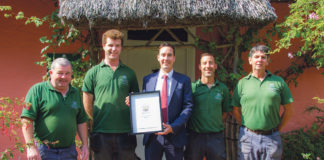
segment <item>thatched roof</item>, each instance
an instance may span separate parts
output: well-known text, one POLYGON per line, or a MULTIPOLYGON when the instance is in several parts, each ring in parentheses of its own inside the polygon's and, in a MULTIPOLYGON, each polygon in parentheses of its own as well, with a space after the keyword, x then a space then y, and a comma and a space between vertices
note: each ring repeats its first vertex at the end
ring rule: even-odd
POLYGON ((89 24, 95 28, 118 28, 122 29, 162 27, 191 26, 210 25, 236 24, 244 26, 251 25, 255 26, 260 25, 264 25, 278 18, 268 0, 60 0, 60 7, 59 16, 68 23, 73 23, 76 27, 83 28, 88 28, 89 24))

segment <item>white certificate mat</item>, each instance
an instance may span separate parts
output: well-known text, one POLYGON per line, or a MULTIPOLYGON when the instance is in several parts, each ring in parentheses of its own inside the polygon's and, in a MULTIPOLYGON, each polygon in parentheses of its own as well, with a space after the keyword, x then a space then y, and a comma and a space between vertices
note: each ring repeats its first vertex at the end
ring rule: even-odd
POLYGON ((161 107, 160 98, 160 93, 159 91, 155 91, 153 92, 131 93, 129 97, 130 97, 130 112, 131 116, 132 132, 133 134, 146 133, 150 133, 159 132, 163 130, 162 123, 161 107))

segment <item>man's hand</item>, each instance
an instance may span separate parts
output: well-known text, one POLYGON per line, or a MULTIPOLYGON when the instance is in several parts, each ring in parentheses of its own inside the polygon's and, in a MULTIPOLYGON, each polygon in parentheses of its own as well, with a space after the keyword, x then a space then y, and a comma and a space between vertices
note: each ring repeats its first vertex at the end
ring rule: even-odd
POLYGON ((129 108, 130 106, 129 97, 128 95, 125 99, 125 103, 129 108))
POLYGON ((163 123, 163 127, 165 128, 163 132, 154 133, 157 135, 166 135, 172 133, 173 133, 173 131, 171 125, 170 125, 163 123))
POLYGON ((80 150, 81 150, 81 158, 80 156, 81 160, 88 160, 89 156, 89 150, 88 146, 84 145, 83 145, 80 150))
POLYGON ((34 146, 27 146, 27 159, 30 160, 41 160, 41 157, 39 152, 36 146, 32 145, 34 146))

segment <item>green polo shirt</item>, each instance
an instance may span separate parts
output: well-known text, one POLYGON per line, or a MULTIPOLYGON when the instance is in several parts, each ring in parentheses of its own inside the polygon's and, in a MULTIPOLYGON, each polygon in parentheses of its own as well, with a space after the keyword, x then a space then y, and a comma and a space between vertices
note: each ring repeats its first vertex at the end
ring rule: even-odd
POLYGON ((192 86, 194 105, 191 118, 189 122, 189 128, 193 131, 199 133, 203 133, 218 132, 224 130, 222 119, 222 112, 228 112, 232 111, 232 107, 230 105, 230 96, 228 88, 222 83, 216 80, 210 89, 207 85, 201 83, 200 79, 193 83, 192 82, 192 86))
POLYGON ((26 117, 32 119, 34 122, 34 136, 38 139, 45 143, 49 141, 48 145, 53 148, 62 148, 69 147, 74 144, 77 128, 77 124, 83 123, 87 121, 87 117, 84 110, 81 98, 80 93, 77 89, 71 86, 69 87, 69 91, 67 92, 65 97, 59 92, 55 90, 52 86, 49 81, 45 81, 37 84, 30 88, 26 96, 25 100, 27 108, 23 108, 22 112, 21 117, 26 117))
POLYGON ((129 108, 125 103, 125 98, 132 92, 137 92, 139 91, 137 79, 134 71, 125 65, 120 62, 120 64, 114 72, 108 65, 106 65, 103 60, 101 63, 95 66, 88 71, 85 77, 82 89, 83 92, 88 92, 94 95, 93 118, 93 132, 110 133, 126 133, 131 131, 130 116, 130 112, 129 108))
POLYGON ((254 130, 269 130, 278 127, 281 121, 280 116, 280 105, 285 105, 294 102, 290 91, 287 85, 281 77, 274 75, 267 71, 267 74, 265 78, 262 82, 251 74, 241 79, 238 83, 235 89, 233 94, 232 105, 237 107, 241 107, 242 115, 242 124, 248 128, 254 130))

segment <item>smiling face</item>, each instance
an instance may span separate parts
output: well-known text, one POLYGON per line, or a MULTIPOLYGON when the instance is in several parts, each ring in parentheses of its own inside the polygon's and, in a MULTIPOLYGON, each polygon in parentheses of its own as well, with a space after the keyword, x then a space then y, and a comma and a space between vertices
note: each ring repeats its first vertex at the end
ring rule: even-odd
POLYGON ((107 37, 106 42, 107 43, 103 44, 103 48, 105 53, 105 57, 109 59, 107 60, 114 61, 119 61, 120 55, 122 48, 122 43, 121 39, 114 39, 107 37))
POLYGON ((215 62, 214 57, 210 55, 205 55, 207 56, 203 56, 200 61, 199 69, 201 70, 201 74, 202 74, 201 76, 205 78, 214 77, 216 69, 217 69, 217 64, 215 62))
POLYGON ((159 49, 159 55, 158 53, 157 60, 159 61, 161 70, 166 73, 168 73, 173 69, 173 65, 176 59, 175 54, 174 56, 174 52, 172 48, 168 46, 166 46, 159 49))
POLYGON ((61 65, 57 65, 49 71, 50 75, 50 80, 51 84, 55 89, 60 90, 64 90, 68 89, 70 83, 72 79, 72 70, 70 65, 63 66, 61 65))
POLYGON ((249 57, 249 63, 252 67, 252 71, 264 71, 266 70, 266 66, 267 66, 269 62, 269 58, 268 57, 264 52, 260 51, 256 51, 256 53, 255 51, 251 57, 249 57))

